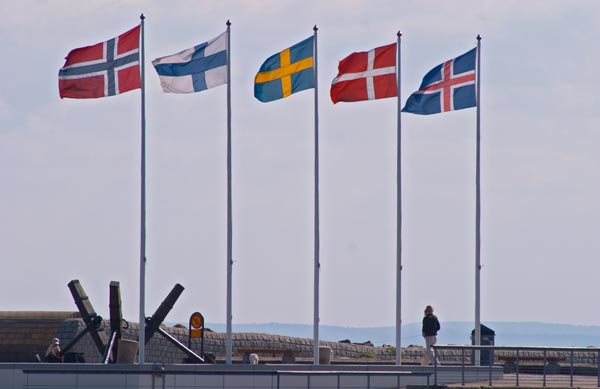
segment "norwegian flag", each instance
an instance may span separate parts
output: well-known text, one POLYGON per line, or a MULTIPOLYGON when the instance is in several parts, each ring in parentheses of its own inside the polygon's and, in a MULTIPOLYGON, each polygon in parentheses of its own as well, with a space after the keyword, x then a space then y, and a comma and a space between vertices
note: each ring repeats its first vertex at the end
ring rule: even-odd
POLYGON ((331 98, 334 104, 338 102, 351 102, 378 99, 397 96, 396 59, 396 43, 376 48, 367 52, 356 52, 351 54, 339 62, 338 69, 338 75, 332 82, 330 93, 331 98))
POLYGON ((402 111, 417 114, 427 115, 473 107, 476 106, 475 75, 476 54, 476 48, 475 48, 466 53, 437 66, 427 73, 423 79, 420 88, 409 97, 402 111))
POLYGON ((141 88, 139 58, 139 45, 140 25, 117 37, 95 45, 74 49, 67 55, 65 65, 59 70, 59 92, 61 98, 96 98, 110 96, 141 88))

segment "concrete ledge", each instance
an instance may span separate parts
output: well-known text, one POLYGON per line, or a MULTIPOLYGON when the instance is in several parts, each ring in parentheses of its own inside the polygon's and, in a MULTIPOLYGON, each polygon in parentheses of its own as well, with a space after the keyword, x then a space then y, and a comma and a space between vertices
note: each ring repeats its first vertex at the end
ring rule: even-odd
POLYGON ((135 365, 71 364, 33 364, 0 364, 0 381, 3 389, 54 387, 69 389, 100 387, 107 389, 126 387, 132 389, 152 387, 167 387, 173 389, 195 387, 217 387, 225 389, 233 389, 242 387, 246 389, 292 389, 300 387, 316 387, 326 389, 334 389, 340 386, 357 388, 366 387, 405 387, 409 385, 427 386, 432 383, 431 375, 433 371, 413 371, 407 368, 382 366, 378 369, 374 366, 354 366, 308 365, 304 366, 294 365, 186 365, 182 364, 172 365, 157 364, 135 365))
MULTIPOLYGON (((249 389, 288 389, 311 386, 328 389, 337 388, 338 382, 345 387, 405 387, 409 386, 420 387, 437 384, 438 389, 450 384, 460 385, 464 376, 465 382, 486 382, 490 375, 490 368, 469 366, 462 368, 458 366, 443 366, 437 368, 435 378, 433 367, 423 366, 359 365, 286 365, 279 364, 267 365, 222 365, 152 364, 139 365, 129 364, 83 364, 7 363, 0 365, 0 381, 3 389, 47 387, 59 387, 67 389, 88 388, 93 385, 107 389, 128 387, 133 389, 151 386, 166 387, 174 389, 198 386, 207 386, 228 389, 243 387, 249 389)), ((493 380, 502 379, 502 367, 493 367, 491 372, 493 380)))

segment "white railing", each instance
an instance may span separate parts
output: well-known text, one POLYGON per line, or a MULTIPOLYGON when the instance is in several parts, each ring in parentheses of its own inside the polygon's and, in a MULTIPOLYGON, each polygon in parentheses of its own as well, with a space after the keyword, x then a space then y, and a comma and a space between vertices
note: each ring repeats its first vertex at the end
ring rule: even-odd
MULTIPOLYGON (((465 367, 476 365, 482 367, 489 367, 489 377, 487 381, 489 385, 499 385, 499 379, 492 376, 492 367, 502 366, 504 370, 501 380, 503 384, 521 386, 558 386, 581 387, 600 387, 600 348, 594 347, 528 347, 492 346, 441 345, 436 345, 433 350, 442 365, 460 366, 462 373, 462 384, 464 385, 464 375, 465 367)), ((434 363, 434 384, 437 384, 438 364, 434 363)))

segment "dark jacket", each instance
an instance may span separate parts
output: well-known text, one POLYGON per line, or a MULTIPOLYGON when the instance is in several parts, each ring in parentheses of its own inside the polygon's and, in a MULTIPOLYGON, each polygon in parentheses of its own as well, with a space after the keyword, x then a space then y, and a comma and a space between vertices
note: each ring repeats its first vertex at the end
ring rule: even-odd
POLYGON ((437 317, 433 314, 431 313, 426 315, 423 319, 422 324, 422 331, 424 334, 424 336, 436 336, 438 331, 442 328, 441 327, 437 317))

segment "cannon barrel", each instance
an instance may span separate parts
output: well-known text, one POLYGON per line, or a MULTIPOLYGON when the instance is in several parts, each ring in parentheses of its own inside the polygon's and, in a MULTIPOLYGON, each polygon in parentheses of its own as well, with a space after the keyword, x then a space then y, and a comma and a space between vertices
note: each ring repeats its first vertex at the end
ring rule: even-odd
MULTIPOLYGON (((102 324, 102 317, 96 313, 89 299, 79 281, 80 280, 73 280, 67 284, 77 307, 86 326, 84 332, 89 332, 100 354, 103 354, 107 343, 107 338, 105 332, 98 332, 98 330, 102 324)), ((79 336, 61 350, 64 355, 80 338, 79 336)))
POLYGON ((145 342, 147 343, 157 330, 168 314, 173 307, 175 303, 180 296, 184 289, 183 285, 176 284, 168 295, 163 301, 155 312, 152 317, 146 319, 145 338, 145 342))

